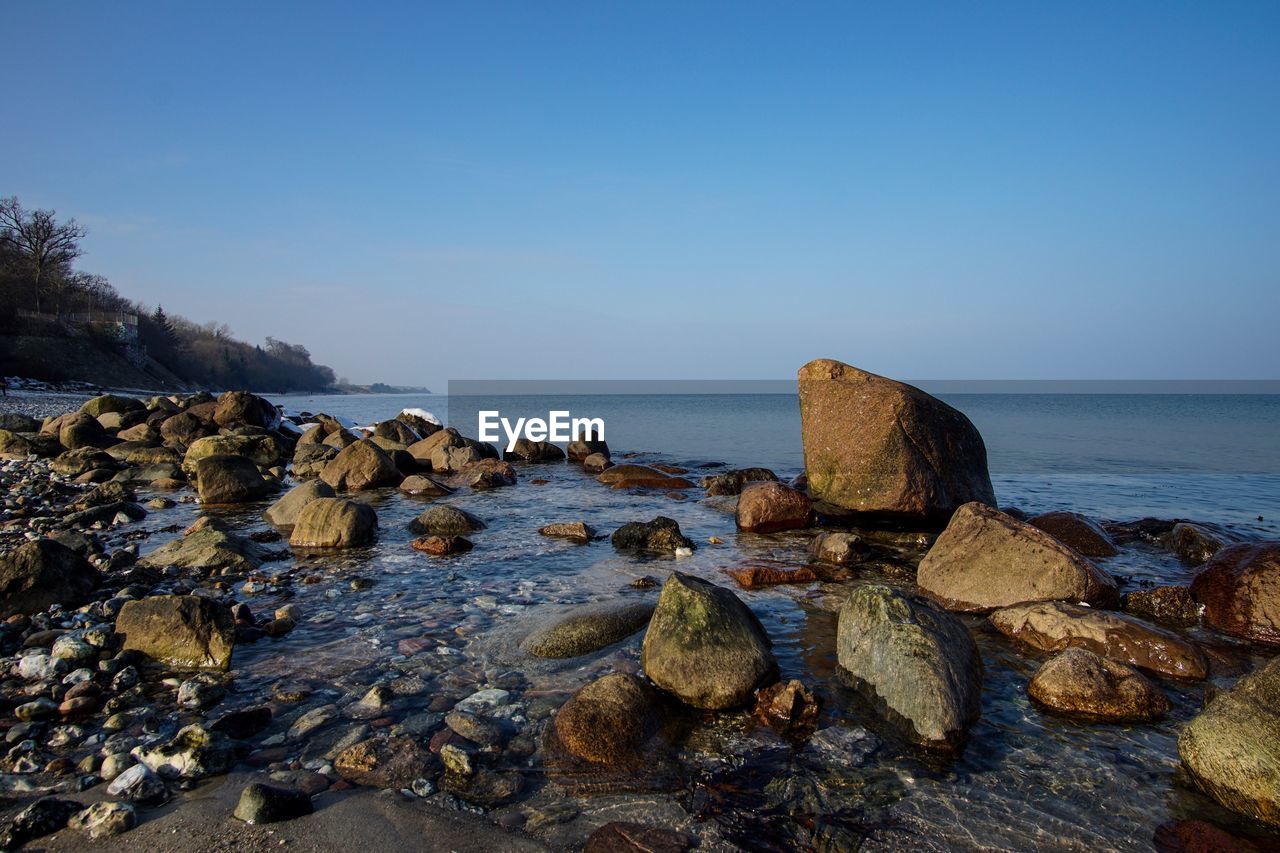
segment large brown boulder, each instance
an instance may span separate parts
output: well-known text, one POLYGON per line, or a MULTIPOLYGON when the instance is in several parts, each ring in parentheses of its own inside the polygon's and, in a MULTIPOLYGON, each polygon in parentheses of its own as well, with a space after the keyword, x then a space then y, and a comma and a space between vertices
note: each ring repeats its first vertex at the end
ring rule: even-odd
POLYGON ((287 450, 280 440, 273 435, 261 434, 244 435, 238 434, 224 434, 198 438, 187 447, 182 460, 182 468, 189 476, 195 473, 196 464, 203 458, 214 455, 227 454, 246 457, 264 469, 283 464, 287 458, 287 450))
POLYGON ((322 481, 312 480, 296 486, 269 507, 264 513, 265 520, 274 526, 291 529, 296 523, 298 517, 307 504, 319 498, 333 498, 337 496, 332 488, 322 481))
POLYGON ((653 683, 695 708, 722 709, 742 706, 750 700, 757 688, 777 675, 777 667, 766 632, 751 610, 729 590, 680 572, 673 572, 664 586, 643 642, 641 663, 646 674, 653 683))
POLYGON ((0 617, 18 613, 29 614, 41 612, 56 603, 67 605, 77 604, 98 586, 100 575, 80 554, 52 539, 43 538, 26 542, 0 556, 0 617))
POLYGON ((1028 695, 1040 706, 1050 712, 1080 719, 1113 722, 1146 722, 1162 718, 1172 705, 1159 688, 1134 668, 1116 661, 1110 660, 1082 647, 1069 647, 1042 665, 1028 684, 1028 695))
POLYGON ((208 421, 204 420, 189 412, 179 412, 164 419, 160 424, 159 429, 162 440, 167 445, 185 448, 201 437, 212 435, 217 429, 208 421))
POLYGON ((280 417, 278 410, 266 400, 246 391, 227 391, 218 398, 213 414, 213 419, 219 426, 226 427, 249 426, 272 430, 278 425, 280 417))
POLYGON ((1274 658, 1259 670, 1242 678, 1230 690, 1222 691, 1209 701, 1204 711, 1183 729, 1178 744, 1181 761, 1200 788, 1228 808, 1272 825, 1280 826, 1280 658, 1274 658))
POLYGON ((401 419, 395 419, 378 423, 375 427, 372 436, 391 440, 407 447, 419 441, 421 437, 414 429, 401 419))
POLYGON ((1022 602, 1054 600, 1081 601, 1094 605, 1113 606, 1119 601, 1115 580, 1084 557, 1040 529, 980 503, 969 503, 959 508, 921 562, 916 576, 919 588, 952 611, 982 612, 1022 602))
POLYGON ((139 651, 147 656, 174 666, 224 670, 228 668, 235 640, 235 624, 230 610, 217 602, 195 595, 161 595, 126 602, 118 614, 115 629, 121 640, 121 649, 139 651))
POLYGON ((751 483, 742 489, 735 515, 736 524, 739 529, 751 532, 768 533, 809 527, 812 512, 811 501, 806 495, 781 483, 768 481, 751 483))
POLYGON ((1061 602, 1039 602, 1012 606, 996 611, 990 618, 992 624, 1004 635, 1040 651, 1057 652, 1074 647, 1087 649, 1110 659, 1130 664, 1154 673, 1184 679, 1201 679, 1207 676, 1207 660, 1197 647, 1173 632, 1149 624, 1129 615, 1061 602))
POLYGON ((372 542, 377 530, 377 517, 375 511, 365 504, 345 499, 320 497, 306 503, 296 518, 289 540, 291 547, 308 548, 342 548, 363 546, 372 542))
POLYGON ((872 374, 834 360, 820 358, 801 367, 798 377, 804 454, 809 493, 815 501, 850 512, 913 518, 943 523, 956 508, 972 500, 994 505, 995 497, 988 472, 986 450, 981 435, 965 415, 915 387, 872 374))
POLYGON ((1119 551, 1112 539, 1099 525, 1083 515, 1067 511, 1054 511, 1031 518, 1028 523, 1048 533, 1056 539, 1086 557, 1114 557, 1119 551))
POLYGON ((264 555, 260 546, 246 538, 220 529, 214 524, 193 531, 180 538, 169 542, 139 559, 140 565, 163 569, 171 566, 208 572, 215 570, 228 569, 244 572, 255 570, 261 566, 264 555))
POLYGON ((321 471, 320 478, 334 489, 340 491, 358 491, 399 484, 403 477, 390 456, 369 439, 362 439, 342 449, 321 471))
POLYGON ((1230 545, 1241 543, 1240 537, 1231 531, 1217 525, 1188 522, 1175 523, 1164 538, 1167 545, 1185 564, 1192 566, 1200 566, 1209 560, 1220 550, 1230 545))
POLYGON ((1280 645, 1280 541, 1267 543, 1232 545, 1218 550, 1197 574, 1191 585, 1191 596, 1204 605, 1203 618, 1206 624, 1227 634, 1271 645, 1280 645))
POLYGON ((244 456, 224 454, 215 454, 198 460, 195 467, 199 498, 202 504, 235 504, 256 500, 272 492, 278 485, 276 481, 265 478, 253 461, 244 456))
POLYGON ((60 444, 68 450, 76 450, 88 448, 104 448, 114 443, 114 438, 107 433, 93 416, 82 413, 78 413, 62 422, 57 434, 60 444))

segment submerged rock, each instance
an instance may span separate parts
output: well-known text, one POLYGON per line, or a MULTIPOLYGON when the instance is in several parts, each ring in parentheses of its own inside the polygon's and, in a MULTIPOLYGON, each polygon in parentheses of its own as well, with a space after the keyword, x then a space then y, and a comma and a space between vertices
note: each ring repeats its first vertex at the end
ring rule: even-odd
POLYGON ((289 543, 292 548, 348 548, 366 546, 374 540, 378 526, 377 516, 373 509, 366 504, 342 498, 318 498, 307 503, 300 512, 291 533, 289 543))
POLYGON ((990 618, 992 624, 1004 635, 1041 651, 1058 652, 1071 647, 1085 648, 1105 657, 1133 665, 1148 671, 1177 678, 1199 680, 1207 675, 1207 660, 1197 647, 1173 633, 1124 614, 1060 602, 1040 602, 1012 606, 996 611, 990 618))
POLYGON ((881 584, 855 588, 840 610, 836 642, 839 665, 884 705, 894 718, 905 722, 915 741, 933 748, 953 749, 962 745, 981 712, 982 663, 978 650, 966 627, 956 617, 905 596, 881 584))
POLYGON ((420 552, 435 556, 443 556, 470 551, 474 546, 470 540, 461 536, 423 536, 410 541, 411 548, 420 552))
POLYGON ((611 465, 596 477, 597 481, 617 489, 628 488, 684 489, 694 488, 694 484, 681 477, 672 475, 652 467, 635 464, 611 465))
POLYGON ((399 489, 402 493, 417 497, 436 497, 445 496, 453 493, 453 489, 449 487, 432 477, 420 474, 416 474, 405 478, 400 484, 399 489))
POLYGON ((750 700, 756 688, 777 674, 777 665, 771 650, 771 643, 758 619, 731 591, 689 575, 674 571, 664 586, 644 639, 641 662, 646 674, 654 684, 696 708, 721 709, 742 706, 750 700))
POLYGON ((1065 511, 1055 511, 1036 516, 1028 520, 1028 523, 1048 533, 1059 541, 1086 557, 1113 557, 1120 552, 1109 535, 1096 523, 1084 516, 1077 513, 1065 511))
POLYGON ((1134 668, 1106 658, 1082 647, 1069 647, 1042 665, 1028 684, 1028 695, 1040 706, 1055 713, 1090 720, 1113 722, 1149 722, 1163 717, 1171 707, 1169 700, 1159 688, 1134 668))
POLYGON ((1209 701, 1204 711, 1184 728, 1178 740, 1179 753, 1183 763, 1199 787, 1227 808, 1274 826, 1280 826, 1280 658, 1275 658, 1257 671, 1243 677, 1230 690, 1222 691, 1209 701))
POLYGON ((786 567, 762 565, 729 568, 724 570, 741 588, 748 590, 777 585, 807 583, 818 580, 817 574, 809 566, 786 567))
POLYGON ((697 838, 671 828, 620 821, 612 821, 593 831, 585 842, 584 853, 682 853, 697 846, 697 838))
POLYGON ((211 600, 197 596, 160 595, 125 603, 117 616, 115 630, 121 637, 121 649, 139 651, 152 658, 175 666, 224 670, 228 668, 235 640, 235 625, 229 609, 211 600))
POLYGON ((646 602, 589 605, 577 608, 529 634, 520 646, 527 652, 543 658, 569 658, 587 654, 618 642, 636 633, 647 624, 654 611, 654 604, 646 602))
POLYGON ((976 428, 962 413, 916 388, 828 359, 818 359, 803 366, 798 373, 803 446, 809 492, 813 500, 853 512, 912 517, 944 522, 956 508, 973 500, 992 505, 996 501, 988 472, 985 446, 976 428))
POLYGON ((810 500, 803 493, 777 482, 760 482, 747 485, 742 491, 737 505, 735 520, 738 528, 749 532, 768 533, 808 527, 812 512, 810 500))
POLYGON ((801 682, 794 679, 788 682, 780 682, 761 689, 757 692, 754 716, 780 733, 790 736, 802 736, 813 733, 821 708, 821 700, 801 682))
POLYGON ((1193 598, 1204 606, 1203 617, 1206 624, 1226 634, 1270 645, 1280 645, 1280 541, 1253 545, 1232 545, 1217 551, 1191 582, 1190 592, 1193 598))
POLYGON ((1201 524, 1189 522, 1180 522, 1173 525, 1166 537, 1168 545, 1181 561, 1191 566, 1199 566, 1211 559, 1216 553, 1227 546, 1239 543, 1239 537, 1227 530, 1216 525, 1201 524))
POLYGON ((139 559, 138 565, 161 569, 171 566, 187 569, 209 571, 228 568, 243 572, 252 571, 260 567, 263 561, 262 551, 256 544, 238 535, 221 530, 214 524, 193 531, 179 539, 170 542, 139 559))
POLYGON ((504 452, 504 458, 534 462, 561 461, 566 458, 565 452, 555 445, 547 441, 533 441, 527 438, 521 437, 515 443, 513 449, 504 452))
POLYGON ((751 468, 736 469, 705 476, 701 479, 701 485, 708 496, 727 495, 739 495, 748 484, 759 482, 777 482, 778 478, 774 472, 765 468, 755 467, 751 468))
POLYGON ((684 550, 691 553, 696 547, 691 540, 682 535, 678 523, 667 517, 659 516, 648 522, 630 522, 616 530, 610 539, 614 547, 621 550, 638 550, 670 554, 676 554, 684 550))
POLYGON ((8 616, 16 613, 29 614, 43 611, 53 604, 75 605, 98 586, 101 576, 82 556, 64 545, 51 539, 43 538, 24 543, 0 556, 0 615, 8 616))
POLYGON ((864 561, 871 555, 871 548, 860 536, 851 533, 824 531, 814 536, 808 547, 808 553, 817 559, 841 565, 849 565, 864 561))
POLYGON ((540 535, 549 537, 569 539, 581 543, 587 543, 594 537, 595 531, 589 526, 582 522, 563 522, 546 525, 539 530, 540 535))
POLYGON ((921 590, 950 610, 981 612, 1023 602, 1054 600, 1083 601, 1093 605, 1112 606, 1119 600, 1115 581, 1104 571, 1045 532, 983 504, 971 503, 961 506, 918 566, 917 582, 921 590))

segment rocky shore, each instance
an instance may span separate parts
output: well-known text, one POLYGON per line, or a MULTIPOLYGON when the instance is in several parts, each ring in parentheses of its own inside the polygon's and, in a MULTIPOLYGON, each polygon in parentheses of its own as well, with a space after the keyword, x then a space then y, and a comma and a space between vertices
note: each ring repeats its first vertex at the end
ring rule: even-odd
POLYGON ((1181 520, 1097 521, 1065 510, 1032 517, 996 502, 981 436, 963 414, 917 389, 825 359, 799 371, 806 472, 787 482, 765 468, 696 472, 656 460, 617 457, 602 440, 558 446, 524 441, 505 455, 415 409, 361 429, 320 412, 289 415, 249 392, 152 397, 96 396, 69 410, 0 413, 0 725, 8 746, 0 764, 0 794, 8 799, 0 847, 141 844, 165 850, 175 826, 200 846, 399 847, 429 833, 450 849, 716 850, 769 844, 841 849, 872 840, 901 845, 911 836, 868 817, 899 794, 866 770, 870 756, 899 742, 913 760, 942 765, 982 745, 990 647, 1028 673, 1020 689, 1032 709, 1064 726, 1154 726, 1189 696, 1206 695, 1205 708, 1179 727, 1183 784, 1242 817, 1227 830, 1185 820, 1162 827, 1161 843, 1280 827, 1280 670, 1270 658, 1280 643, 1280 543, 1243 540, 1236 531, 1181 520), (472 553, 485 554, 490 520, 455 505, 460 497, 491 494, 495 509, 541 487, 561 475, 585 498, 577 513, 526 525, 543 548, 598 549, 626 580, 611 599, 560 608, 530 600, 528 613, 487 593, 437 607, 430 622, 362 663, 368 649, 341 637, 332 640, 333 670, 299 674, 284 665, 294 637, 344 617, 388 621, 405 588, 379 596, 378 578, 365 575, 370 547, 402 537, 393 565, 453 580, 472 553), (773 588, 807 590, 832 627, 833 684, 798 669, 752 604, 773 588), (1143 587, 1108 565, 1133 547, 1159 550, 1194 572, 1188 584, 1143 587), (609 496, 661 499, 669 509, 603 529, 591 508, 609 496), (475 666, 457 644, 498 642, 500 616, 537 615, 489 666, 475 666), (708 570, 704 558, 737 536, 776 556, 708 570), (721 529, 696 539, 682 524, 682 509, 695 502, 723 510, 721 529), (853 725, 832 699, 855 704, 867 726, 853 725), (581 819, 585 801, 617 806, 581 819), (836 781, 813 783, 815 766, 836 781))

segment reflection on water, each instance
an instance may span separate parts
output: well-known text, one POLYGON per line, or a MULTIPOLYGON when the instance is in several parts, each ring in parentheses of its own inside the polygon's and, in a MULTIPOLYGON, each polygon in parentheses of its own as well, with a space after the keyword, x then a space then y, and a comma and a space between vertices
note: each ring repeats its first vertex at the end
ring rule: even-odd
MULTIPOLYGON (((922 756, 904 744, 840 678, 835 665, 835 613, 852 584, 876 581, 903 586, 902 573, 864 570, 848 581, 739 592, 768 629, 784 678, 800 678, 824 699, 823 738, 798 752, 741 713, 693 720, 679 748, 684 777, 675 791, 641 794, 608 793, 572 801, 575 810, 612 819, 640 818, 692 829, 703 837, 760 848, 805 846, 948 849, 964 846, 1148 849, 1155 827, 1174 817, 1199 816, 1241 825, 1178 780, 1176 734, 1202 705, 1204 685, 1162 684, 1175 705, 1167 721, 1143 726, 1079 725, 1044 716, 1029 704, 1024 688, 1039 659, 1022 655, 978 619, 970 618, 986 667, 982 717, 963 756, 950 762, 922 756)), ((372 683, 419 678, 422 690, 406 690, 393 711, 400 725, 430 727, 453 702, 488 686, 508 690, 514 701, 502 712, 523 726, 545 718, 572 690, 608 671, 638 671, 640 635, 595 655, 569 660, 542 660, 526 656, 517 645, 531 629, 570 604, 655 598, 657 591, 634 589, 631 582, 647 574, 662 580, 673 567, 728 586, 723 570, 751 559, 805 563, 806 534, 739 535, 729 514, 715 502, 613 491, 564 464, 521 466, 518 487, 442 498, 482 518, 489 527, 472 535, 475 550, 449 558, 431 558, 410 550, 408 522, 430 503, 385 491, 362 497, 377 509, 381 531, 375 546, 344 554, 266 563, 260 594, 245 596, 256 612, 294 602, 304 613, 298 628, 284 638, 236 648, 236 690, 244 703, 288 684, 300 685, 305 699, 278 720, 282 726, 320 705, 362 696, 372 683), (691 557, 674 560, 617 554, 605 541, 581 545, 538 535, 544 523, 582 520, 606 534, 627 521, 670 515, 700 547, 691 557)), ((995 476, 1001 501, 1033 511, 1068 507, 1108 519, 1157 514, 1238 522, 1265 515, 1248 526, 1257 534, 1275 536, 1280 474, 1008 471, 995 476)), ((718 434, 719 455, 707 447, 661 457, 677 463, 688 458, 772 465, 783 475, 800 469, 798 459, 780 445, 767 454, 747 426, 772 422, 733 411, 735 431, 718 434), (755 445, 759 456, 741 458, 755 445)), ((1157 549, 1129 548, 1105 565, 1130 584, 1187 582, 1188 570, 1157 549)), ((405 404, 432 408, 432 401, 400 397, 285 400, 286 406, 346 414, 364 423, 393 415, 405 404)), ((565 806, 564 792, 545 778, 539 752, 518 766, 531 792, 521 808, 552 812, 565 806)), ((581 843, 582 831, 550 819, 541 832, 552 841, 581 843)), ((266 529, 255 506, 230 517, 245 530, 266 529)), ((622 425, 609 437, 616 454, 630 449, 622 425)))

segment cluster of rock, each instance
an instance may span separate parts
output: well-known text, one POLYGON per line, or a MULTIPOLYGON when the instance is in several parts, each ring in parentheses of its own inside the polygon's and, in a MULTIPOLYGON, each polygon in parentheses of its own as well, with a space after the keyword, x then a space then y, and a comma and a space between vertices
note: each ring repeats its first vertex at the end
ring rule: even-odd
MULTIPOLYGON (((302 616, 290 605, 261 620, 233 593, 237 582, 257 583, 263 563, 288 556, 222 526, 212 514, 141 557, 136 543, 109 552, 92 538, 146 516, 134 490, 193 488, 203 508, 265 503, 264 518, 297 554, 311 556, 368 546, 378 537, 378 515, 359 493, 380 490, 417 501, 516 485, 517 465, 568 462, 608 487, 684 495, 697 487, 678 466, 613 463, 607 444, 594 438, 566 448, 524 440, 504 454, 416 411, 358 430, 324 414, 288 419, 260 396, 231 393, 140 401, 108 395, 46 422, 0 419, 0 458, 22 461, 43 478, 24 503, 9 502, 0 536, 0 648, 16 695, 3 772, 50 774, 55 795, 105 784, 109 801, 90 807, 55 797, 37 801, 7 825, 7 846, 71 826, 95 836, 125 831, 184 784, 229 770, 254 744, 281 759, 304 742, 325 744, 303 771, 277 760, 272 777, 245 787, 235 816, 252 823, 309 815, 312 795, 340 782, 452 796, 489 809, 521 796, 522 774, 507 767, 541 749, 557 783, 575 792, 670 787, 677 769, 677 741, 693 716, 746 711, 793 742, 841 742, 835 728, 818 732, 822 706, 810 685, 784 679, 766 629, 740 594, 687 571, 671 571, 654 602, 641 582, 625 597, 551 613, 520 643, 524 654, 555 661, 594 655, 642 634, 639 672, 614 672, 592 680, 561 703, 518 702, 519 677, 500 678, 464 696, 429 698, 424 678, 392 671, 357 696, 278 686, 275 707, 306 701, 282 721, 264 704, 222 711, 235 646, 288 633, 302 616)), ((1172 707, 1166 689, 1209 676, 1210 657, 1179 629, 1193 623, 1260 646, 1280 645, 1280 544, 1240 542, 1229 532, 1183 522, 1160 529, 1159 538, 1199 571, 1188 586, 1128 591, 1099 563, 1120 551, 1110 530, 1070 511, 1030 517, 996 508, 982 439, 966 417, 916 388, 822 359, 799 371, 806 474, 787 484, 762 467, 720 471, 700 480, 707 498, 731 503, 741 536, 775 536, 807 547, 808 562, 761 561, 724 570, 741 589, 847 580, 864 565, 891 566, 890 582, 848 585, 837 615, 836 655, 843 678, 910 741, 933 751, 963 750, 982 711, 983 662, 971 630, 981 624, 1044 661, 1026 685, 1036 707, 1085 722, 1137 723, 1159 719, 1172 707), (876 529, 885 522, 929 529, 927 533, 876 529), (927 548, 918 562, 893 555, 927 548)), ((1192 778, 1221 804, 1280 825, 1280 671, 1273 662, 1216 695, 1182 733, 1179 751, 1192 778)), ((449 502, 430 503, 411 523, 412 549, 436 559, 467 552, 486 523, 449 502)), ((690 557, 698 546, 670 517, 619 526, 608 538, 617 551, 644 561, 690 557)), ((573 548, 604 538, 584 521, 564 521, 539 530, 573 548)), ((649 831, 614 823, 597 845, 649 831)), ((398 650, 411 659, 425 649, 407 640, 398 650)))

